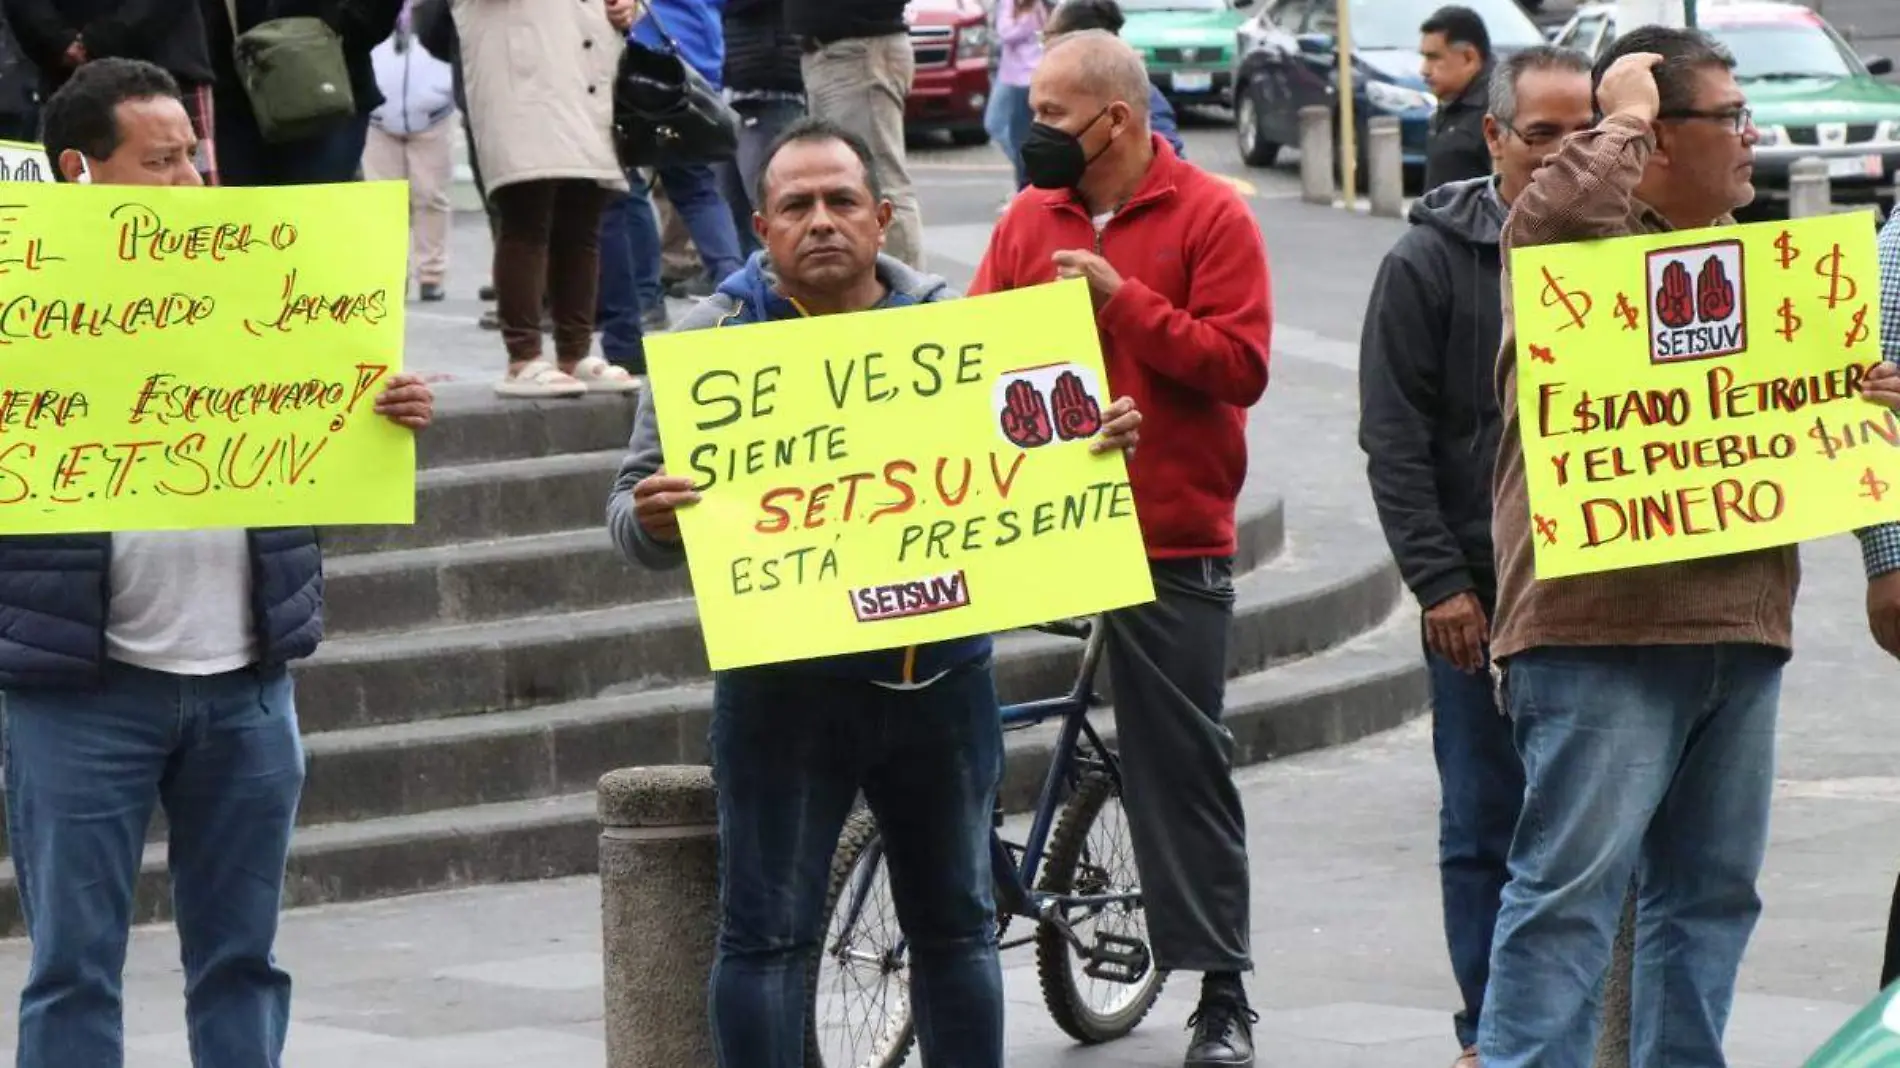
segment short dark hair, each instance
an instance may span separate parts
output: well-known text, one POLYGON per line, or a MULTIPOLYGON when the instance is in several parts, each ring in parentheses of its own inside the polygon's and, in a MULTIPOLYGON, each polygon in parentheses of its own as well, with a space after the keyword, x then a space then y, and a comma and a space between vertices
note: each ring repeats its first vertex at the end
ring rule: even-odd
POLYGON ((1421 25, 1420 32, 1425 35, 1436 34, 1442 35, 1450 46, 1469 45, 1475 49, 1483 62, 1490 63, 1493 53, 1488 29, 1480 15, 1469 7, 1458 5, 1448 5, 1438 9, 1421 25))
POLYGON ((1045 31, 1052 36, 1060 34, 1090 30, 1099 30, 1118 35, 1126 20, 1117 0, 1064 0, 1049 17, 1045 31))
POLYGON ((1734 70, 1736 63, 1733 53, 1701 30, 1650 25, 1637 28, 1617 38, 1596 62, 1592 79, 1593 91, 1600 86, 1604 74, 1617 59, 1633 53, 1653 53, 1664 57, 1653 69, 1659 95, 1659 114, 1665 117, 1695 108, 1698 72, 1711 68, 1734 70))
POLYGON ((1582 51, 1553 45, 1537 45, 1515 52, 1502 62, 1491 80, 1488 113, 1507 127, 1517 120, 1518 86, 1525 75, 1535 72, 1557 71, 1589 76, 1592 72, 1591 61, 1582 51))
POLYGON ((797 120, 779 133, 769 145, 762 160, 754 192, 756 210, 764 214, 768 205, 768 176, 771 164, 783 148, 794 143, 818 143, 835 141, 845 144, 862 164, 869 191, 874 201, 883 200, 883 191, 871 150, 865 140, 850 130, 828 119, 808 116, 797 120))
POLYGON ((145 61, 114 57, 87 62, 44 104, 42 142, 56 179, 63 180, 58 159, 68 149, 76 150, 93 159, 107 159, 118 149, 121 138, 116 108, 124 102, 164 97, 178 99, 181 91, 175 79, 160 67, 145 61))

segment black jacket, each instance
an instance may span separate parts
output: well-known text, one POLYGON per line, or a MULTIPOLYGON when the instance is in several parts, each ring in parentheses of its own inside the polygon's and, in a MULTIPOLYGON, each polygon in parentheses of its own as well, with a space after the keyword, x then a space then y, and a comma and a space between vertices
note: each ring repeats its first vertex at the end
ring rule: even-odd
MULTIPOLYGON (((269 19, 304 16, 320 17, 340 35, 350 75, 352 93, 359 114, 367 115, 385 100, 377 86, 369 53, 394 31, 404 0, 235 0, 239 25, 246 31, 269 19)), ((241 93, 231 53, 235 36, 225 0, 198 0, 207 31, 206 37, 221 94, 241 93)))
POLYGON ((6 15, 27 56, 40 68, 42 89, 48 96, 72 75, 60 59, 75 39, 81 39, 90 58, 118 57, 145 60, 166 70, 187 87, 212 82, 213 69, 207 48, 205 26, 197 0, 4 0, 6 15))
POLYGON ((1425 188, 1427 192, 1447 183, 1487 176, 1493 172, 1493 162, 1484 138, 1483 119, 1488 110, 1491 71, 1487 68, 1477 76, 1458 99, 1448 104, 1441 104, 1432 117, 1426 153, 1425 188))
POLYGON ((876 37, 908 32, 905 17, 906 0, 784 0, 787 28, 796 36, 815 46, 852 38, 876 37))
POLYGON ((1476 179, 1439 188, 1414 203, 1409 216, 1414 227, 1387 254, 1376 277, 1363 330, 1360 357, 1361 418, 1359 436, 1380 521, 1405 581, 1426 609, 1464 591, 1476 592, 1489 610, 1496 593, 1491 530, 1492 478, 1500 434, 1500 415, 1492 382, 1501 336, 1499 239, 1506 212, 1491 179, 1476 179))
POLYGON ((723 12, 725 54, 723 75, 725 87, 732 91, 736 103, 771 96, 802 96, 801 47, 798 39, 786 26, 783 0, 728 0, 723 12))

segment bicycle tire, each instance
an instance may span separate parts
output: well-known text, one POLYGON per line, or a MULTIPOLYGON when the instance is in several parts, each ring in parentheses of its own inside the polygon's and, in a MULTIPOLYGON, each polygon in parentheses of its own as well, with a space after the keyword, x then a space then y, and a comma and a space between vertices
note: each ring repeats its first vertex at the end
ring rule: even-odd
MULTIPOLYGON (((1154 967, 1135 985, 1140 989, 1128 1006, 1111 1013, 1099 1013, 1085 1003, 1072 968, 1072 946, 1057 927, 1044 921, 1036 933, 1037 970, 1047 1011, 1063 1031, 1082 1044, 1099 1044, 1123 1037, 1133 1030, 1152 1009, 1165 982, 1167 974, 1154 967)), ((1088 834, 1108 803, 1119 794, 1115 780, 1103 771, 1090 772, 1065 804, 1051 838, 1039 889, 1057 894, 1073 892, 1087 845, 1088 834)))
MULTIPOLYGON (((824 914, 824 940, 808 969, 806 1008, 806 1039, 805 1068, 898 1068, 907 1058, 916 1039, 915 1022, 910 1015, 907 984, 904 1006, 905 1018, 900 1030, 867 1058, 851 1065, 829 1063, 824 1053, 819 1025, 819 979, 835 912, 860 860, 878 839, 879 831, 869 811, 858 810, 848 819, 833 858, 824 914)), ((875 863, 885 865, 884 854, 880 851, 875 863)))

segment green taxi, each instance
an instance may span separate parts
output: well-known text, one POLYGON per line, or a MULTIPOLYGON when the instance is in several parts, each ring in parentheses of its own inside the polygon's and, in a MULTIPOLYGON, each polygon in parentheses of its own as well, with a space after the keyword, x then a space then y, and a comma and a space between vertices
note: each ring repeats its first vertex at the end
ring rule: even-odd
POLYGON ((1238 29, 1248 16, 1225 0, 1120 0, 1126 20, 1120 35, 1141 54, 1152 82, 1175 106, 1202 104, 1232 105, 1232 72, 1238 29))

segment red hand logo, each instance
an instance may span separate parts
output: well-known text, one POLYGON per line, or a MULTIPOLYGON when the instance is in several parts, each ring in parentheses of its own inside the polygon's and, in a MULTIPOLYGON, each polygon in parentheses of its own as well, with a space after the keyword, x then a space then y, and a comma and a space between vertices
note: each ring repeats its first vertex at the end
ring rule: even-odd
POLYGON ((1072 440, 1090 437, 1097 433, 1103 425, 1100 407, 1096 400, 1090 396, 1080 377, 1072 371, 1065 371, 1058 378, 1051 395, 1057 431, 1063 440, 1072 440))
POLYGON ((1700 315, 1704 322, 1716 323, 1725 320, 1734 312, 1736 300, 1734 283, 1727 276, 1725 266, 1717 256, 1711 255, 1706 260, 1697 278, 1697 302, 1700 315))
POLYGON ((1027 379, 1019 379, 1005 388, 1006 405, 1000 416, 1001 429, 1008 440, 1022 448, 1032 448, 1050 443, 1053 437, 1049 410, 1043 397, 1027 379))
POLYGON ((1658 320, 1672 328, 1687 327, 1696 318, 1690 275, 1680 261, 1673 261, 1665 268, 1662 278, 1662 284, 1655 297, 1655 309, 1658 320))

